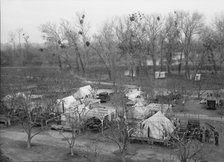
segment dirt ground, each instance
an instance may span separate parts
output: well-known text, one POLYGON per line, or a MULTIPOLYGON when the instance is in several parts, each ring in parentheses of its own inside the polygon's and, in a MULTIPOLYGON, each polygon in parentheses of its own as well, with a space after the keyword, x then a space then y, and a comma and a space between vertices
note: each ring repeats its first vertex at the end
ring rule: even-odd
MULTIPOLYGON (((75 149, 75 156, 71 157, 69 154, 68 144, 58 132, 58 131, 49 130, 44 132, 37 136, 33 138, 32 144, 33 144, 31 149, 26 149, 26 135, 23 130, 19 127, 10 127, 8 128, 4 128, 0 130, 1 142, 1 150, 4 155, 9 158, 13 161, 68 161, 83 162, 87 161, 98 162, 106 162, 121 161, 120 157, 115 153, 118 149, 116 145, 100 137, 103 136, 99 133, 88 133, 77 139, 75 149)), ((133 143, 135 144, 130 144, 128 150, 127 161, 149 162, 175 162, 179 161, 173 149, 166 148, 161 146, 133 143)), ((207 160, 214 162, 223 162, 224 156, 223 152, 224 148, 224 128, 223 123, 218 122, 214 122, 213 125, 215 125, 217 129, 220 133, 220 145, 216 146, 213 144, 205 144, 205 147, 209 148, 207 154, 207 160)), ((65 133, 66 136, 70 133, 65 133)))
MULTIPOLYGON (((75 150, 76 154, 73 158, 69 156, 69 151, 67 142, 63 138, 57 131, 50 130, 43 132, 39 135, 35 137, 32 141, 33 145, 31 149, 26 149, 26 134, 19 128, 5 128, 0 130, 1 138, 1 149, 4 155, 8 157, 13 161, 73 161, 77 162, 92 161, 99 161, 104 162, 109 161, 120 161, 120 157, 114 153, 118 151, 118 147, 114 144, 99 138, 99 137, 103 135, 95 133, 87 134, 79 138, 76 142, 75 150)), ((158 146, 154 146, 145 144, 130 144, 128 150, 128 154, 126 157, 128 161, 137 161, 144 162, 149 160, 154 162, 161 161, 178 161, 176 156, 171 154, 172 150, 158 146)))
POLYGON ((198 114, 205 115, 213 117, 222 117, 218 114, 218 110, 210 110, 206 109, 206 105, 204 104, 200 104, 200 100, 194 99, 191 99, 187 100, 184 106, 181 104, 176 105, 173 109, 175 112, 184 112, 192 114, 198 114))

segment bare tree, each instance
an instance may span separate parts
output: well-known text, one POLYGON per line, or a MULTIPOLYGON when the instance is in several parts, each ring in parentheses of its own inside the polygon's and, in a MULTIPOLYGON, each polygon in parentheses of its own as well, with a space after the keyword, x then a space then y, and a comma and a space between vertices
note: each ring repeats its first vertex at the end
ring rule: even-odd
POLYGON ((89 103, 85 100, 79 100, 79 103, 81 104, 76 105, 73 107, 71 107, 69 112, 64 114, 68 121, 68 126, 69 126, 71 130, 71 134, 67 135, 64 134, 62 130, 61 134, 67 142, 69 145, 71 157, 72 156, 74 155, 74 148, 76 139, 80 136, 83 135, 85 127, 86 116, 88 113, 89 109, 87 108, 89 103))
POLYGON ((60 28, 55 23, 51 23, 49 22, 45 24, 42 24, 40 27, 41 32, 45 35, 43 35, 43 39, 45 39, 48 46, 53 47, 53 53, 56 54, 58 61, 58 65, 60 70, 62 70, 62 58, 64 53, 63 48, 64 50, 65 46, 63 43, 64 41, 63 34, 60 28))
POLYGON ((126 156, 128 149, 129 140, 128 131, 128 124, 126 115, 128 110, 125 105, 125 98, 124 94, 125 94, 124 88, 120 87, 115 87, 115 92, 116 92, 113 99, 112 98, 113 105, 114 105, 116 109, 118 114, 118 118, 109 123, 108 126, 109 128, 107 132, 103 133, 104 137, 108 139, 117 145, 122 158, 122 161, 125 162, 126 160, 125 156, 126 156))
POLYGON ((196 162, 198 162, 206 159, 207 153, 209 150, 210 152, 209 148, 206 148, 204 144, 195 139, 191 139, 193 138, 191 137, 187 139, 186 138, 186 134, 184 134, 184 135, 180 137, 176 136, 172 136, 172 137, 174 140, 169 142, 175 147, 177 155, 179 158, 181 162, 186 162, 189 160, 193 160, 196 162))
POLYGON ((202 15, 197 12, 190 13, 182 11, 178 12, 175 13, 180 21, 177 22, 180 23, 176 25, 178 25, 179 32, 180 30, 182 48, 184 56, 185 62, 185 74, 186 78, 190 79, 189 57, 190 52, 191 53, 192 44, 192 40, 196 38, 196 36, 200 34, 203 24, 203 22, 202 15))
POLYGON ((116 28, 116 33, 118 41, 118 47, 121 52, 121 57, 125 58, 125 61, 127 65, 128 65, 131 72, 132 79, 133 81, 134 71, 136 71, 136 66, 141 66, 143 60, 145 61, 145 59, 142 59, 144 56, 142 51, 144 47, 140 45, 143 41, 143 32, 141 31, 144 31, 143 27, 143 23, 141 22, 143 18, 143 14, 139 13, 134 13, 130 15, 129 16, 129 17, 124 19, 120 19, 117 21, 116 28))
POLYGON ((116 73, 116 62, 118 57, 117 44, 115 36, 115 33, 113 25, 113 21, 109 23, 105 23, 102 29, 98 35, 95 35, 94 40, 95 40, 94 44, 91 45, 91 47, 100 58, 105 66, 108 73, 109 79, 115 81, 116 76, 115 71, 116 73))
POLYGON ((31 140, 42 131, 44 130, 43 123, 43 122, 46 118, 45 114, 48 108, 40 104, 40 102, 33 102, 31 97, 32 95, 32 93, 16 93, 18 94, 13 94, 11 100, 10 99, 11 104, 12 108, 11 106, 12 112, 9 114, 18 120, 21 125, 22 125, 24 130, 27 135, 27 148, 30 148, 31 146, 31 140), (37 128, 36 126, 39 125, 40 123, 42 127, 37 128))
MULTIPOLYGON (((61 24, 61 28, 63 32, 65 39, 67 39, 68 42, 71 47, 73 47, 75 52, 77 56, 76 60, 77 68, 79 71, 79 66, 84 74, 85 72, 85 64, 81 55, 80 46, 79 47, 80 41, 80 36, 81 36, 86 33, 83 33, 83 31, 78 31, 78 29, 77 29, 73 26, 72 26, 70 22, 66 20, 63 20, 61 24)), ((82 19, 80 19, 80 25, 82 25, 84 20, 82 19)))
POLYGON ((23 29, 21 28, 19 28, 15 31, 17 31, 18 37, 18 47, 20 52, 19 52, 21 56, 22 54, 22 50, 21 39, 23 31, 23 29))
POLYGON ((221 63, 219 64, 222 65, 224 61, 224 47, 223 49, 224 45, 224 33, 223 35, 224 31, 224 15, 220 15, 222 16, 217 17, 214 24, 215 24, 215 28, 218 38, 218 48, 217 50, 219 54, 219 59, 217 60, 221 63))
MULTIPOLYGON (((146 42, 145 50, 147 55, 149 55, 151 57, 153 64, 153 73, 155 73, 156 69, 156 62, 158 57, 159 51, 158 44, 159 46, 159 38, 161 38, 161 33, 163 26, 163 22, 161 16, 154 14, 152 15, 146 16, 145 24, 146 42)), ((164 39, 162 36, 163 41, 160 43, 163 43, 164 39)))
POLYGON ((170 13, 166 19, 165 22, 165 26, 163 30, 164 34, 164 46, 166 62, 167 70, 168 74, 171 73, 171 66, 173 62, 173 57, 175 56, 175 52, 178 52, 178 47, 179 31, 177 27, 177 21, 178 21, 175 17, 175 13, 173 14, 170 13))

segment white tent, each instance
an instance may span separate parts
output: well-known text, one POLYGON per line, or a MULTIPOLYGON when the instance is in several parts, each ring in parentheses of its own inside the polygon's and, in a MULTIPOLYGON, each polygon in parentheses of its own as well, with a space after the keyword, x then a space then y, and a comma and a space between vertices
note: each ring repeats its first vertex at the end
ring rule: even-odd
POLYGON ((86 85, 88 86, 80 87, 77 92, 73 95, 74 97, 74 98, 78 99, 88 97, 92 95, 93 91, 92 87, 90 85, 86 85))
POLYGON ((132 101, 134 105, 133 104, 132 109, 129 110, 127 114, 128 114, 128 118, 131 119, 143 119, 148 115, 148 111, 146 105, 145 107, 146 101, 143 99, 145 98, 136 98, 136 101, 132 101))
POLYGON ((70 108, 75 106, 76 105, 80 104, 80 102, 76 100, 73 96, 70 96, 66 97, 62 99, 58 99, 57 102, 59 104, 58 108, 58 112, 64 112, 70 108))
POLYGON ((133 75, 133 77, 136 77, 136 70, 133 71, 133 73, 132 75, 132 71, 130 70, 125 70, 124 75, 125 76, 132 76, 133 75))
POLYGON ((79 104, 77 108, 75 111, 71 108, 67 109, 65 113, 61 115, 61 120, 64 126, 65 125, 69 125, 71 117, 74 118, 76 118, 78 114, 80 114, 82 118, 88 119, 94 117, 98 117, 96 118, 102 119, 107 116, 108 116, 108 119, 111 120, 115 117, 116 111, 116 109, 115 108, 105 107, 97 107, 90 109, 89 110, 89 106, 87 106, 84 104, 79 104))
POLYGON ((157 71, 156 73, 155 71, 155 78, 158 79, 163 79, 167 76, 165 76, 166 73, 165 72, 161 72, 157 71))
POLYGON ((167 118, 159 111, 151 117, 142 122, 143 130, 143 136, 146 137, 150 136, 151 137, 157 139, 164 139, 170 135, 174 130, 175 128, 171 121, 167 118))
POLYGON ((151 103, 150 104, 146 106, 148 111, 151 112, 156 112, 160 111, 164 114, 166 114, 168 112, 172 112, 172 105, 166 104, 151 103))
POLYGON ((146 107, 142 106, 136 106, 138 107, 134 107, 132 110, 131 112, 130 110, 131 116, 131 118, 136 119, 144 119, 145 116, 147 111, 146 107))
POLYGON ((132 101, 136 101, 137 99, 141 97, 142 93, 143 92, 137 89, 133 89, 129 91, 126 95, 127 98, 128 96, 128 99, 132 101))

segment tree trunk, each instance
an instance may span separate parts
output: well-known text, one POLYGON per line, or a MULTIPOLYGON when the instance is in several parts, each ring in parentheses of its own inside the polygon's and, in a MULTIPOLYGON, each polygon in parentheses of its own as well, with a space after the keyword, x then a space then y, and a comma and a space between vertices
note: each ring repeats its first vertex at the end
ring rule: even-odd
MULTIPOLYGON (((116 60, 114 56, 112 58, 112 66, 110 70, 112 74, 112 78, 115 86, 115 84, 117 75, 116 70, 117 72, 116 64, 116 60)), ((112 55, 112 54, 111 53, 111 55, 112 55)))
POLYGON ((78 74, 80 72, 79 63, 77 56, 76 58, 76 67, 78 74))
POLYGON ((28 132, 27 147, 27 148, 31 148, 31 132, 28 132))
POLYGON ((60 56, 58 54, 58 63, 60 71, 62 70, 62 64, 60 56))
MULTIPOLYGON (((126 144, 123 144, 123 147, 121 153, 122 158, 122 162, 126 162, 126 157, 125 159, 126 155, 127 148, 126 144)), ((124 140, 126 139, 122 139, 124 140)), ((126 141, 124 141, 124 142, 125 142, 126 141)))
POLYGON ((125 153, 122 152, 122 162, 126 162, 125 153))
POLYGON ((112 79, 112 74, 110 70, 108 68, 107 72, 108 71, 109 80, 111 81, 112 79))
POLYGON ((188 80, 190 78, 190 74, 189 63, 189 57, 188 59, 189 55, 189 53, 186 49, 184 53, 185 59, 185 75, 188 80))
POLYGON ((185 58, 185 75, 188 80, 190 77, 190 72, 189 66, 188 62, 189 64, 188 59, 189 58, 185 58))
POLYGON ((181 162, 187 162, 187 159, 182 159, 181 162))
POLYGON ((80 64, 83 74, 85 74, 85 69, 84 64, 82 60, 81 56, 77 43, 74 41, 75 50, 77 53, 80 64))
POLYGON ((168 52, 167 55, 167 71, 169 75, 171 72, 170 65, 171 67, 171 60, 172 60, 171 56, 172 56, 171 52, 168 52))
POLYGON ((167 71, 169 75, 171 73, 170 66, 171 65, 167 64, 167 71))
POLYGON ((81 66, 81 68, 84 75, 85 73, 85 71, 84 64, 81 58, 81 55, 79 53, 79 58, 81 66))
POLYGON ((160 71, 163 71, 163 42, 162 40, 161 47, 161 52, 160 65, 160 71))
POLYGON ((213 67, 215 74, 217 74, 217 68, 216 63, 214 57, 213 51, 211 51, 211 55, 213 67))
POLYGON ((155 77, 156 67, 156 59, 154 58, 152 58, 153 62, 153 74, 155 77))
POLYGON ((180 76, 182 68, 182 63, 183 53, 181 51, 181 54, 178 67, 178 73, 180 76))
POLYGON ((73 146, 70 146, 70 152, 71 156, 74 156, 74 151, 73 146))
POLYGON ((131 74, 132 82, 134 79, 134 71, 132 67, 131 69, 131 74))

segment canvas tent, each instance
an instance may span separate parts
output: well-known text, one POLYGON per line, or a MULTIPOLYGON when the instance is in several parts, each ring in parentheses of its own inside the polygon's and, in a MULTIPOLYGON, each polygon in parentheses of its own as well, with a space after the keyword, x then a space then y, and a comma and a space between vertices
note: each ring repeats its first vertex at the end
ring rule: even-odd
POLYGON ((195 81, 197 81, 201 80, 201 74, 196 74, 195 77, 195 81))
POLYGON ((163 139, 169 136, 169 134, 173 133, 173 132, 175 128, 171 121, 167 118, 159 111, 151 117, 142 122, 142 136, 145 137, 151 137, 157 139, 163 139))
POLYGON ((76 109, 74 109, 71 107, 70 107, 67 109, 66 110, 61 116, 61 121, 62 125, 70 125, 70 120, 71 118, 75 118, 80 114, 85 117, 85 113, 86 115, 89 111, 89 108, 83 104, 79 103, 77 103, 77 101, 72 104, 77 104, 76 107, 77 105, 76 109))
MULTIPOLYGON (((94 117, 95 117, 101 120, 105 117, 107 116, 108 118, 108 120, 111 120, 115 117, 116 111, 114 108, 104 107, 98 107, 91 109, 87 106, 83 104, 79 104, 76 110, 83 118, 88 119, 94 117)), ((61 115, 61 120, 63 125, 69 125, 70 123, 70 119, 71 117, 74 118, 79 114, 75 113, 74 109, 68 108, 65 113, 61 115)))
POLYGON ((151 116, 159 111, 163 114, 165 114, 169 112, 172 112, 172 106, 167 104, 160 104, 150 103, 149 105, 145 106, 144 101, 140 101, 142 102, 136 102, 134 106, 131 107, 133 107, 128 113, 128 118, 131 119, 143 119, 148 117, 151 116))
POLYGON ((61 113, 63 113, 67 110, 72 107, 74 107, 74 106, 79 104, 79 100, 78 102, 73 96, 69 96, 67 97, 66 97, 62 99, 58 99, 57 102, 58 106, 57 111, 61 113))
POLYGON ((156 73, 155 71, 155 78, 158 79, 163 79, 167 76, 165 75, 166 73, 165 72, 161 72, 157 71, 156 73))
POLYGON ((137 89, 131 89, 133 90, 129 90, 129 91, 126 95, 126 96, 129 100, 134 101, 138 100, 138 98, 140 98, 143 92, 137 89))
POLYGON ((93 90, 91 86, 90 85, 86 85, 88 86, 80 87, 77 92, 73 95, 75 99, 76 98, 77 99, 84 98, 92 96, 93 92, 93 90))
POLYGON ((136 77, 136 70, 133 70, 133 71, 129 69, 130 70, 125 70, 124 75, 125 76, 132 76, 133 74, 133 77, 136 77))
POLYGON ((154 103, 150 103, 150 104, 146 106, 147 110, 151 113, 152 112, 156 112, 160 111, 164 114, 166 114, 168 112, 172 112, 172 105, 166 104, 160 104, 154 103))
POLYGON ((133 107, 132 111, 129 111, 128 114, 128 118, 137 119, 144 119, 146 115, 147 110, 146 107, 142 106, 136 106, 138 107, 133 107))
POLYGON ((144 100, 140 100, 135 102, 134 101, 132 108, 131 106, 130 111, 127 112, 127 115, 128 119, 144 119, 146 117, 147 113, 147 108, 145 106, 145 102, 144 100))

